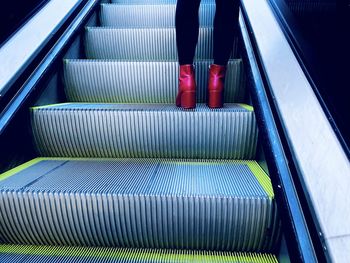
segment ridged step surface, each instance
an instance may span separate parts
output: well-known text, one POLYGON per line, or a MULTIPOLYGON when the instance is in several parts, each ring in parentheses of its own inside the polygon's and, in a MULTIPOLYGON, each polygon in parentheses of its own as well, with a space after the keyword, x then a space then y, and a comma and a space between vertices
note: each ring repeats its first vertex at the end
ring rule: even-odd
MULTIPOLYGON (((111 3, 120 4, 176 4, 177 0, 111 0, 111 3)), ((204 4, 204 3, 209 4, 214 4, 215 2, 215 0, 201 0, 201 3, 204 4)))
POLYGON ((77 103, 62 104, 32 108, 31 112, 33 133, 37 147, 42 156, 79 157, 128 157, 137 158, 141 157, 179 158, 254 159, 255 155, 258 134, 254 112, 250 106, 238 104, 226 104, 222 109, 212 110, 202 104, 197 104, 197 108, 193 110, 185 110, 178 108, 173 104, 99 104, 77 103))
POLYGON ((253 263, 278 263, 277 258, 273 255, 269 254, 249 253, 216 252, 200 251, 170 250, 133 249, 97 248, 71 247, 37 246, 9 245, 0 245, 0 262, 5 263, 14 263, 18 262, 25 263, 33 263, 31 262, 42 263, 46 262, 55 263, 84 263, 88 262, 99 263, 115 263, 119 262, 128 263, 181 263, 199 262, 214 263, 253 263))
MULTIPOLYGON (((64 65, 65 79, 66 82, 65 89, 68 101, 82 102, 133 103, 174 103, 178 88, 178 79, 179 69, 178 62, 127 62, 95 60, 66 60, 64 65)), ((232 60, 228 64, 225 82, 225 102, 238 102, 243 101, 244 95, 243 66, 241 60, 232 60)), ((205 103, 207 99, 208 68, 212 61, 202 61, 195 64, 197 89, 197 102, 205 103)))
POLYGON ((0 235, 4 241, 11 243, 82 246, 105 246, 218 250, 241 251, 267 251, 271 249, 279 232, 274 196, 270 179, 255 161, 167 160, 161 159, 115 159, 109 160, 93 159, 49 159, 37 158, 0 176, 0 235))
MULTIPOLYGON (((87 27, 85 35, 85 49, 87 58, 96 59, 115 59, 126 60, 149 61, 177 61, 177 52, 175 28, 136 28, 132 29, 120 28, 94 27, 87 27)), ((198 59, 212 59, 212 52, 213 32, 213 28, 200 28, 195 58, 198 59)), ((236 42, 235 40, 232 53, 233 58, 236 53, 236 42)))
MULTIPOLYGON (((174 4, 153 5, 141 4, 137 5, 123 4, 102 4, 100 16, 102 26, 123 28, 132 27, 142 28, 153 27, 159 28, 166 27, 175 27, 175 15, 176 5, 174 4)), ((199 11, 199 25, 202 26, 209 27, 213 26, 215 11, 215 4, 201 4, 199 11)))

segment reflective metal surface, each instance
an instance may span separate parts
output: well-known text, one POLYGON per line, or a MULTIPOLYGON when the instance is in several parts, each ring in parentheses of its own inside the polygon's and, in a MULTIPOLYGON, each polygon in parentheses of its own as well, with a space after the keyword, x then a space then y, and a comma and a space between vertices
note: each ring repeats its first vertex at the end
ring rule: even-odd
MULTIPOLYGON (((87 27, 85 35, 85 49, 87 58, 94 59, 115 59, 127 61, 172 61, 177 60, 176 33, 174 28, 121 28, 99 27, 87 27)), ((213 41, 213 28, 205 27, 200 27, 199 32, 198 41, 196 49, 195 60, 204 59, 213 59, 212 51, 213 41)), ((234 40, 231 57, 234 58, 236 53, 236 42, 234 40)))
MULTIPOLYGON (((178 87, 179 66, 177 61, 149 62, 139 62, 133 61, 129 62, 114 60, 65 60, 65 90, 68 101, 77 102, 132 103, 174 103, 178 87)), ((236 59, 228 62, 225 81, 224 97, 226 102, 230 103, 243 101, 245 91, 243 65, 242 60, 236 59)), ((198 102, 206 103, 208 97, 208 71, 209 65, 214 61, 208 60, 195 62, 197 91, 196 97, 198 102)))
POLYGON ((72 159, 47 159, 39 158, 31 161, 22 169, 17 169, 5 179, 0 181, 0 235, 7 243, 61 245, 66 246, 123 247, 146 248, 167 248, 233 251, 268 252, 272 250, 279 228, 277 213, 275 206, 274 195, 269 178, 255 161, 166 159, 145 158, 137 159, 111 159, 107 160, 95 159, 76 160, 72 159))
POLYGON ((3 263, 11 263, 15 262, 28 263, 36 262, 37 263, 57 262, 62 263, 84 263, 88 262, 93 263, 132 263, 141 262, 145 263, 164 262, 175 262, 179 263, 200 262, 222 263, 223 262, 241 262, 242 258, 247 262, 253 262, 276 263, 277 261, 275 256, 268 254, 253 253, 208 251, 200 250, 188 251, 190 250, 179 250, 169 249, 165 250, 122 248, 92 247, 73 247, 51 246, 10 245, 5 244, 0 246, 0 261, 3 263))
POLYGON ((249 160, 254 159, 255 155, 258 133, 254 113, 251 107, 241 104, 225 104, 223 108, 213 110, 204 104, 197 104, 195 109, 189 110, 182 110, 173 104, 119 104, 75 103, 67 103, 32 108, 32 128, 38 151, 43 156, 92 157, 105 158, 103 157, 150 158, 160 157, 165 158, 200 158, 223 159, 242 159, 249 160))
MULTIPOLYGON (((243 44, 242 57, 245 62, 245 68, 247 83, 257 119, 259 131, 260 140, 263 146, 270 175, 275 191, 277 204, 282 213, 280 213, 284 228, 284 234, 288 236, 287 242, 288 248, 288 252, 292 262, 309 262, 307 263, 317 262, 315 251, 312 242, 298 197, 280 138, 268 99, 253 48, 244 17, 242 11, 239 19, 243 44)), ((285 262, 284 260, 279 262, 285 262)))
MULTIPOLYGON (((175 27, 175 16, 176 4, 151 4, 153 5, 141 4, 134 5, 130 4, 103 4, 101 7, 100 17, 101 21, 101 26, 110 27, 130 28, 134 27, 141 28, 148 28, 152 27, 156 28, 167 27, 175 27)), ((199 26, 212 27, 215 13, 215 4, 201 4, 199 10, 199 26)))
POLYGON ((10 84, 14 77, 22 71, 35 55, 38 49, 48 41, 55 28, 58 27, 62 20, 81 0, 68 0, 64 1, 56 0, 52 0, 43 8, 7 42, 0 48, 0 59, 1 63, 0 72, 0 97, 2 93, 2 90, 10 84))
MULTIPOLYGON (((340 236, 350 236, 350 224, 347 223, 350 216, 350 196, 347 192, 350 188, 350 167, 349 162, 317 99, 275 18, 267 2, 263 1, 242 0, 243 7, 248 15, 259 53, 276 106, 283 124, 285 132, 288 138, 292 153, 294 154, 296 163, 301 173, 305 189, 308 193, 323 232, 326 242, 340 236)), ((336 262, 342 262, 350 257, 350 250, 333 243, 329 248, 332 259, 336 262)))

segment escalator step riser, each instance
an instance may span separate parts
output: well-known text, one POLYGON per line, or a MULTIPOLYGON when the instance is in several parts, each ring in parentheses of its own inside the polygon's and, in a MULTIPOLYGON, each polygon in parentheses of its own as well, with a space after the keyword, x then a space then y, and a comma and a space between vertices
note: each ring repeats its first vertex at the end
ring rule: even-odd
MULTIPOLYGON (((177 57, 176 36, 174 28, 158 28, 124 29, 96 27, 89 27, 86 29, 85 40, 85 49, 87 58, 96 59, 114 59, 125 60, 148 61, 176 61, 177 57)), ((207 60, 212 58, 213 28, 199 28, 199 35, 195 58, 207 60)), ((235 40, 231 57, 234 58, 237 52, 236 44, 235 40)))
MULTIPOLYGON (((112 0, 111 3, 120 4, 176 4, 177 2, 177 0, 112 0)), ((201 3, 204 4, 214 4, 215 2, 215 0, 201 0, 201 3)))
POLYGON ((266 246, 266 236, 256 229, 255 224, 261 224, 262 222, 253 218, 247 223, 247 219, 253 215, 270 214, 272 205, 270 200, 256 199, 245 200, 228 198, 224 199, 180 197, 175 198, 140 196, 111 196, 106 194, 68 193, 45 193, 41 192, 15 193, 1 193, 0 199, 7 214, 6 219, 2 218, 1 228, 7 227, 4 237, 7 242, 18 244, 35 244, 77 246, 105 246, 128 247, 163 248, 217 250, 246 251, 259 251, 266 246), (224 224, 232 225, 237 224, 243 230, 235 229, 239 234, 231 234, 229 239, 225 229, 224 224), (219 219, 215 217, 228 211, 237 211, 231 216, 241 218, 234 221, 229 219, 219 219), (26 228, 16 222, 24 222, 28 221, 26 228), (132 209, 146 209, 135 214, 132 209), (193 212, 195 208, 203 212, 199 214, 193 212), (204 211, 216 211, 205 215, 204 211), (114 213, 122 213, 116 219, 114 213), (196 227, 192 224, 198 224, 202 227, 196 227), (9 208, 13 204, 17 208, 9 208), (173 228, 172 224, 180 224, 173 228), (207 229, 209 233, 205 233, 203 229, 207 229), (33 218, 28 219, 29 213, 33 218), (253 244, 260 243, 260 247, 253 244), (187 209, 192 209, 188 214, 187 209), (28 215, 23 213, 24 209, 28 215), (121 229, 116 229, 117 225, 121 229), (39 200, 48 200, 43 202, 39 200), (17 200, 21 200, 22 204, 17 200), (122 224, 121 228, 118 224, 122 224))
POLYGON ((0 234, 8 242, 17 243, 77 246, 97 246, 193 249, 241 251, 263 251, 270 250, 271 238, 276 237, 271 234, 276 226, 273 193, 269 178, 255 162, 215 161, 200 162, 181 160, 132 160, 128 159, 110 160, 40 160, 0 182, 0 234))
POLYGON ((198 104, 195 110, 185 111, 172 104, 78 104, 74 103, 49 107, 37 108, 32 109, 32 124, 34 137, 41 156, 90 157, 122 157, 141 158, 145 157, 176 158, 246 159, 247 160, 254 159, 255 155, 258 134, 254 112, 239 105, 231 104, 226 104, 223 109, 211 110, 206 106, 198 104))
POLYGON ((49 262, 52 263, 56 262, 63 263, 81 263, 85 262, 102 263, 114 263, 118 262, 131 263, 154 263, 158 262, 179 263, 199 262, 218 263, 228 262, 235 263, 245 263, 249 262, 262 263, 278 263, 277 259, 274 255, 253 253, 222 252, 208 251, 199 251, 148 249, 107 248, 64 247, 42 246, 6 245, 0 245, 0 261, 3 263, 11 263, 15 262, 28 263, 34 262, 39 263, 49 262))
MULTIPOLYGON (((67 60, 64 67, 65 75, 65 89, 68 101, 83 102, 126 103, 174 103, 178 88, 178 81, 179 67, 177 62, 127 62, 107 61, 85 60, 67 60)), ((243 101, 244 97, 243 66, 241 60, 233 60, 228 63, 227 72, 225 80, 225 102, 230 103, 243 101)), ((211 62, 209 60, 195 63, 197 90, 197 102, 205 103, 207 99, 208 68, 211 62)))
MULTIPOLYGON (((128 4, 124 5, 112 4, 102 4, 100 16, 102 26, 111 27, 116 27, 125 28, 129 27, 142 28, 153 27, 157 28, 168 27, 175 27, 175 13, 176 5, 132 5, 128 4)), ((213 26, 213 22, 215 13, 215 5, 208 4, 206 5, 201 5, 199 11, 199 26, 209 27, 213 26)))

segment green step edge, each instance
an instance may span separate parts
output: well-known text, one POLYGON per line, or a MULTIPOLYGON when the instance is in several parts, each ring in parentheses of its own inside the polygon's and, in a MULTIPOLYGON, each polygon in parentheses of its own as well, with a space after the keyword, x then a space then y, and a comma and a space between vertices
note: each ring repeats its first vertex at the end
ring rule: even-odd
POLYGON ((73 104, 70 102, 64 102, 66 103, 61 103, 49 104, 40 106, 36 106, 30 107, 31 110, 40 109, 52 107, 65 105, 69 104, 73 104))
POLYGON ((254 110, 253 106, 248 105, 246 104, 238 103, 236 104, 251 112, 255 111, 254 110))
POLYGON ((44 246, 24 245, 16 245, 0 244, 0 253, 25 255, 42 256, 53 256, 95 258, 141 260, 146 260, 150 259, 162 262, 164 259, 169 260, 176 260, 176 262, 231 262, 250 263, 254 262, 259 263, 278 263, 277 258, 273 255, 269 254, 265 254, 238 252, 202 252, 174 250, 165 250, 156 249, 152 250, 148 249, 104 248, 63 247, 44 246))
POLYGON ((15 174, 26 169, 35 164, 40 162, 41 161, 45 159, 43 158, 36 158, 32 160, 31 160, 20 165, 5 172, 1 174, 0 175, 0 181, 4 180, 9 177, 10 177, 15 174))
POLYGON ((252 172, 255 176, 259 182, 260 184, 268 195, 270 199, 274 199, 274 192, 272 187, 271 180, 270 178, 256 161, 245 161, 252 172))
MULTIPOLYGON (((104 161, 110 161, 118 159, 133 159, 131 158, 75 158, 43 157, 39 157, 22 164, 0 175, 0 181, 1 181, 20 172, 25 169, 29 168, 29 167, 42 161, 48 161, 52 160, 61 161, 89 161, 93 160, 104 161)), ((234 160, 229 160, 238 164, 246 164, 254 175, 267 194, 270 199, 274 199, 274 193, 269 176, 265 172, 256 161, 234 160)), ((195 165, 199 163, 194 161, 189 160, 189 162, 175 161, 173 163, 185 163, 188 165, 195 165)), ((165 162, 171 163, 172 161, 168 159, 164 159, 165 162)), ((215 160, 212 160, 211 163, 215 163, 215 160)), ((142 159, 147 159, 146 157, 142 159)))

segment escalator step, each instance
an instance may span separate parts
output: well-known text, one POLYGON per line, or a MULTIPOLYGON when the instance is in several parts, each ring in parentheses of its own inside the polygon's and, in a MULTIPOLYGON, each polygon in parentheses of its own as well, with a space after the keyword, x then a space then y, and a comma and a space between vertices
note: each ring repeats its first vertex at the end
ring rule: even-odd
MULTIPOLYGON (((178 87, 178 75, 179 73, 178 62, 128 62, 95 60, 65 60, 65 67, 66 93, 68 101, 83 102, 132 103, 174 103, 178 87)), ((244 100, 243 66, 241 60, 233 60, 228 63, 227 72, 225 80, 225 102, 239 102, 244 100)), ((208 69, 211 61, 202 61, 196 63, 197 102, 207 102, 207 91, 208 69)))
MULTIPOLYGON (((149 61, 177 61, 177 54, 175 28, 124 28, 92 27, 87 27, 85 37, 85 49, 87 58, 96 59, 113 59, 126 60, 149 61)), ((200 28, 198 41, 195 58, 198 59, 212 59, 213 28, 200 28)), ((235 41, 232 53, 232 57, 234 58, 236 53, 236 41, 235 41)))
POLYGON ((87 159, 37 158, 0 176, 0 234, 7 243, 84 246, 163 248, 243 251, 269 251, 278 237, 279 228, 274 199, 274 195, 269 177, 255 161, 246 161, 155 159, 87 159))
MULTIPOLYGON (((160 5, 134 5, 126 4, 122 5, 118 4, 102 4, 100 16, 102 26, 126 28, 127 27, 165 27, 175 27, 175 13, 176 5, 172 4, 160 5)), ((213 26, 213 23, 215 11, 215 5, 211 4, 201 4, 199 11, 199 25, 207 27, 213 26)))
POLYGON ((35 246, 13 245, 2 244, 0 247, 0 261, 3 263, 12 263, 17 262, 26 263, 30 263, 34 262, 39 263, 47 262, 54 263, 81 263, 85 262, 104 263, 120 262, 129 263, 158 263, 162 262, 167 263, 183 263, 196 262, 219 263, 227 262, 234 263, 278 263, 277 258, 273 255, 269 254, 251 253, 218 252, 204 251, 168 250, 152 249, 137 249, 115 248, 98 248, 43 246, 35 246))
POLYGON ((31 112, 33 133, 36 144, 42 156, 89 157, 124 157, 141 158, 145 157, 176 158, 254 159, 258 133, 254 113, 251 107, 243 104, 227 104, 221 109, 211 110, 206 105, 198 104, 196 109, 190 110, 184 110, 172 104, 100 104, 78 103, 67 103, 32 108, 31 112))
MULTIPOLYGON (((176 4, 177 0, 112 0, 111 3, 120 4, 176 4)), ((210 4, 214 4, 215 2, 215 0, 201 0, 202 5, 203 3, 210 4)))

